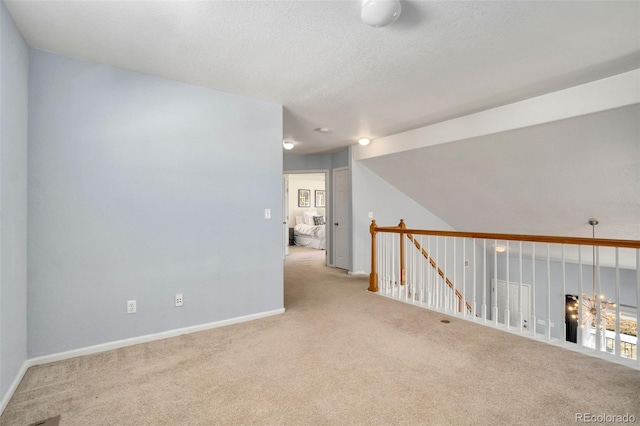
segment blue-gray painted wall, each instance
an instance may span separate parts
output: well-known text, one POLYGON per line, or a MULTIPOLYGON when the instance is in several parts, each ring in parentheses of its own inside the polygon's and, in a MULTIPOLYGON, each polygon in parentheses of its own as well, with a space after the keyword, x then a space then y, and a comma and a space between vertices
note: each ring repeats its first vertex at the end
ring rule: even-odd
POLYGON ((212 90, 31 49, 29 76, 29 146, 28 353, 31 357, 283 308, 282 227, 280 219, 264 220, 264 209, 270 207, 272 218, 282 218, 282 107, 212 90), (137 314, 126 315, 126 300, 137 299, 137 314), (184 307, 174 308, 174 293, 183 293, 184 307))
POLYGON ((407 227, 417 229, 442 230, 453 230, 452 227, 386 181, 359 162, 355 162, 351 165, 352 181, 352 199, 353 243, 352 271, 370 273, 371 255, 371 236, 369 230, 371 222, 367 213, 372 212, 378 226, 393 226, 398 225, 400 219, 404 219, 407 227))
POLYGON ((27 78, 28 72, 28 47, 16 27, 4 3, 0 1, 0 212, 0 401, 4 398, 27 356, 27 200, 28 90, 27 78))

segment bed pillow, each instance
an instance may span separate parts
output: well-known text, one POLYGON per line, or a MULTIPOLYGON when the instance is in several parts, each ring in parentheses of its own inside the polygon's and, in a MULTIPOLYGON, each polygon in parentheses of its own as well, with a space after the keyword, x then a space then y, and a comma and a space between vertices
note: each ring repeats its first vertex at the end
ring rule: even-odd
POLYGON ((296 216, 295 219, 295 224, 297 225, 306 223, 304 221, 304 220, 303 216, 296 216))
POLYGON ((324 216, 315 216, 313 217, 314 225, 325 225, 325 220, 324 216))
POLYGON ((313 226, 314 224, 313 216, 318 216, 318 213, 315 211, 311 211, 313 212, 304 212, 304 223, 308 225, 313 226))

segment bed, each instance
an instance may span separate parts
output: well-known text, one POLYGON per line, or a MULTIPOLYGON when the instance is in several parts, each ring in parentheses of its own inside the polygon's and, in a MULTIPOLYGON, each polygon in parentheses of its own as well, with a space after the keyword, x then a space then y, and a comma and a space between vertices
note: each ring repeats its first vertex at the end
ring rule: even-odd
POLYGON ((317 249, 326 250, 326 228, 324 216, 320 216, 317 212, 305 212, 303 216, 296 216, 296 224, 294 227, 294 241, 295 245, 317 249))

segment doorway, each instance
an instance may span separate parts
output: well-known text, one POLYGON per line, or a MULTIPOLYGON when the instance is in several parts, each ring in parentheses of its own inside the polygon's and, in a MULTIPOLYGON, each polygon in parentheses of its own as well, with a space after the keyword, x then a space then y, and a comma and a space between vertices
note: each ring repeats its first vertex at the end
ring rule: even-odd
MULTIPOLYGON (((507 291, 507 282, 502 280, 497 280, 498 323, 505 324, 505 315, 507 308, 507 301, 508 299, 509 321, 509 326, 519 328, 522 317, 522 329, 527 331, 530 327, 530 285, 510 282, 507 291), (522 315, 520 318, 520 311, 522 315)), ((495 288, 495 280, 491 280, 494 282, 494 290, 495 288)))
POLYGON ((350 203, 349 205, 350 195, 349 168, 344 168, 334 169, 333 174, 334 200, 334 219, 332 224, 334 237, 333 249, 334 259, 334 266, 341 269, 350 270, 351 263, 350 252, 350 203))
POLYGON ((297 246, 316 250, 325 257, 325 265, 329 265, 327 253, 329 238, 329 232, 327 232, 331 218, 329 212, 330 197, 328 193, 328 178, 329 170, 313 170, 311 171, 295 171, 284 173, 284 179, 288 190, 283 192, 285 200, 283 209, 284 243, 288 246, 297 246))

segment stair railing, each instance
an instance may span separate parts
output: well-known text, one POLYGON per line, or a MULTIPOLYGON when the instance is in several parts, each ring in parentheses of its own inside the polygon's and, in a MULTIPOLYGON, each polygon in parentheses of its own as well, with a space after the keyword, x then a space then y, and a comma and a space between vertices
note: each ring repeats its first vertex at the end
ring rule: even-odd
POLYGON ((369 291, 465 319, 605 358, 640 369, 640 360, 637 353, 637 328, 640 312, 640 241, 528 235, 478 233, 409 229, 402 219, 397 226, 379 227, 374 220, 369 227, 372 239, 369 291))

